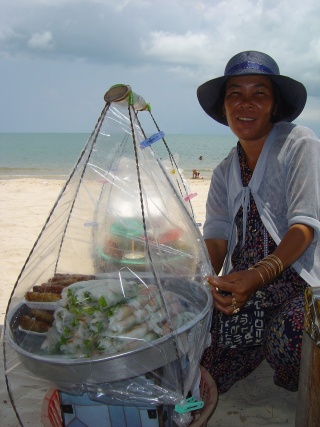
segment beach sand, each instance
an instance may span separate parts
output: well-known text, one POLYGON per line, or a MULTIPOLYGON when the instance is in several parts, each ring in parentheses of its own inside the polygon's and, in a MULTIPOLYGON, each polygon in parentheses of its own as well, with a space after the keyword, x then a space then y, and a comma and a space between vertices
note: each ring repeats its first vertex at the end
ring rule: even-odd
MULTIPOLYGON (((1 238, 0 279, 0 323, 1 329, 4 321, 6 307, 13 287, 21 269, 52 208, 54 203, 64 184, 63 181, 35 179, 0 180, 0 218, 1 238)), ((208 423, 208 427, 237 427, 242 426, 251 427, 262 426, 294 426, 297 393, 290 393, 274 385, 272 379, 272 370, 267 363, 263 362, 251 375, 235 384, 230 391, 220 396, 217 407, 208 423)), ((206 180, 195 180, 189 179, 190 190, 198 195, 192 199, 192 204, 196 222, 203 224, 205 217, 205 204, 210 182, 206 180)), ((3 369, 3 355, 1 350, 0 385, 0 411, 1 417, 0 426, 13 427, 19 426, 6 391, 3 369)), ((28 415, 23 418, 29 420, 25 425, 36 427, 41 425, 40 420, 32 418, 32 390, 25 395, 25 410, 28 415)), ((14 393, 25 393, 19 387, 19 382, 14 393)))

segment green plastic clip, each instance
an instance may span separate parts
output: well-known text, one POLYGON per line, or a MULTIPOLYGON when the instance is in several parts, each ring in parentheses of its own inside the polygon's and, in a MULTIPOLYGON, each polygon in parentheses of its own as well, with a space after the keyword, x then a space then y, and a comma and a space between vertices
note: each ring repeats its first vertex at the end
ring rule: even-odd
POLYGON ((130 91, 129 96, 128 102, 129 100, 129 105, 133 106, 134 102, 134 95, 132 91, 130 91))
POLYGON ((182 414, 188 412, 189 412, 203 408, 204 404, 204 401, 198 401, 193 397, 189 397, 191 398, 186 399, 186 404, 184 405, 178 405, 180 404, 175 405, 175 411, 180 414, 182 414))

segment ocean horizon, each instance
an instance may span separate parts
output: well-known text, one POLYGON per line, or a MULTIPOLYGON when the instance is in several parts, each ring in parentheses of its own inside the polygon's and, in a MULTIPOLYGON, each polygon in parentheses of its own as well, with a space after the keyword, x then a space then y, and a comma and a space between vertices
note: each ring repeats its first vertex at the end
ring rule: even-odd
MULTIPOLYGON (((66 180, 72 171, 90 135, 89 133, 0 133, 0 179, 38 178, 66 180)), ((195 168, 202 179, 210 179, 214 168, 227 156, 232 147, 236 145, 236 137, 232 136, 210 135, 170 134, 165 136, 166 143, 174 157, 177 164, 186 179, 192 178, 192 172, 195 168)), ((163 144, 157 143, 154 148, 160 158, 165 161, 168 157, 168 153, 163 144)))

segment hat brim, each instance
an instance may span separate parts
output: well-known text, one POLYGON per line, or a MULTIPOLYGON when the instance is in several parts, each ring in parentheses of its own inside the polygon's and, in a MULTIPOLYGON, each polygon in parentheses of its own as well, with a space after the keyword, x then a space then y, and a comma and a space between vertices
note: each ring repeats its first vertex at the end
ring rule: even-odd
MULTIPOLYGON (((303 110, 305 106, 307 98, 307 93, 303 84, 289 77, 280 75, 266 74, 259 74, 270 78, 275 83, 278 88, 282 98, 287 106, 282 109, 281 120, 284 121, 291 122, 299 116, 303 110)), ((228 75, 216 78, 208 81, 198 87, 197 92, 198 101, 205 112, 216 121, 227 126, 228 124, 225 117, 223 116, 220 102, 222 94, 222 90, 227 80, 233 76, 228 75)), ((247 73, 242 75, 256 75, 260 73, 247 73)))

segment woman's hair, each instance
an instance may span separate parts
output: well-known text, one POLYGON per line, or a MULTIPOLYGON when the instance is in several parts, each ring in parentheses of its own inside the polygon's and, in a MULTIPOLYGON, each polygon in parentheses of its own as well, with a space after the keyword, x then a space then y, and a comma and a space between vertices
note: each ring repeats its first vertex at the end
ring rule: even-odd
POLYGON ((225 117, 224 105, 224 101, 226 92, 226 82, 225 82, 222 87, 218 98, 216 103, 214 107, 214 109, 222 118, 222 116, 225 117))
POLYGON ((272 81, 274 99, 275 101, 275 112, 272 117, 272 123, 276 123, 282 121, 284 117, 287 117, 293 113, 295 109, 289 104, 284 100, 280 90, 277 85, 273 82, 272 81))

